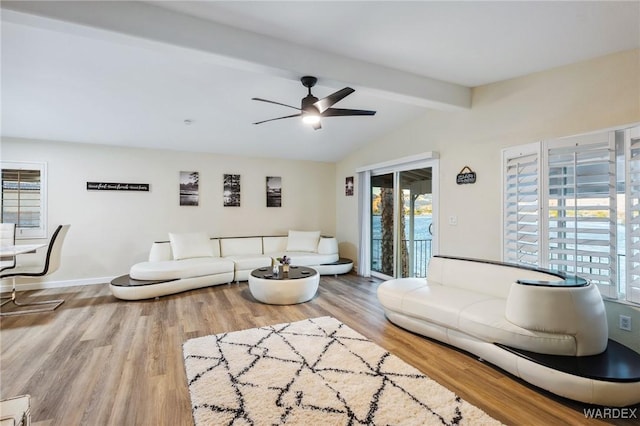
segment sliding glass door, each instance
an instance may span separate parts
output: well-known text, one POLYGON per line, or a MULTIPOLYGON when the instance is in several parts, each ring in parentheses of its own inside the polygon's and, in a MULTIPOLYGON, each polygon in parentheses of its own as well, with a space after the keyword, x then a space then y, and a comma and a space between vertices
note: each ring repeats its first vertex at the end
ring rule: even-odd
POLYGON ((422 167, 413 169, 376 174, 372 173, 370 186, 371 214, 371 272, 382 277, 425 277, 429 259, 432 255, 433 231, 433 167, 422 167))
POLYGON ((400 243, 399 263, 400 267, 397 276, 406 277, 426 277, 427 264, 432 253, 433 226, 432 167, 404 171, 399 173, 400 188, 401 194, 399 207, 400 221, 398 228, 400 243))
POLYGON ((371 244, 371 271, 379 273, 386 276, 394 276, 395 239, 394 224, 395 209, 394 208, 394 174, 389 173, 371 177, 371 235, 372 239, 371 244))

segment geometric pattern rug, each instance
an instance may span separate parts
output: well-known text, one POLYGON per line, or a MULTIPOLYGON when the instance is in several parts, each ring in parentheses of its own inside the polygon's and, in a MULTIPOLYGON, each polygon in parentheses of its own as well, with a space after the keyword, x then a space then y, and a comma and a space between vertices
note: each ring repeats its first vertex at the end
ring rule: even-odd
POLYGON ((309 426, 332 425, 491 425, 500 423, 417 370, 331 316, 190 339, 183 346, 185 365, 194 421, 197 426, 212 425, 303 425, 309 426))

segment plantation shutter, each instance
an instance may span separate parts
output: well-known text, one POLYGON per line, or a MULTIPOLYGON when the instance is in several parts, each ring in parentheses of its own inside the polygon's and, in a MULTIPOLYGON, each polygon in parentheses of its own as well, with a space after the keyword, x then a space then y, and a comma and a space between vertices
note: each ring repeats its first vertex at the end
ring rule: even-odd
POLYGON ((553 148, 547 148, 548 174, 548 201, 547 208, 549 247, 549 268, 583 277, 598 285, 603 296, 617 297, 617 255, 611 241, 616 242, 616 175, 615 138, 612 132, 571 138, 553 144, 553 148))
POLYGON ((625 249, 626 255, 626 299, 631 302, 640 303, 640 127, 636 127, 625 131, 625 147, 627 160, 626 181, 627 182, 625 195, 626 203, 626 245, 625 249))
POLYGON ((46 238, 47 234, 46 223, 46 163, 35 163, 0 161, 1 191, 0 219, 5 223, 16 223, 16 239, 46 238))
POLYGON ((530 265, 539 265, 541 248, 540 243, 540 203, 539 199, 540 187, 540 180, 539 176, 540 166, 539 144, 534 144, 519 150, 506 150, 503 155, 503 174, 504 178, 503 191, 504 202, 503 241, 503 260, 507 262, 530 265))
POLYGON ((17 228, 39 228, 41 225, 41 179, 40 170, 2 169, 2 222, 15 223, 17 228))

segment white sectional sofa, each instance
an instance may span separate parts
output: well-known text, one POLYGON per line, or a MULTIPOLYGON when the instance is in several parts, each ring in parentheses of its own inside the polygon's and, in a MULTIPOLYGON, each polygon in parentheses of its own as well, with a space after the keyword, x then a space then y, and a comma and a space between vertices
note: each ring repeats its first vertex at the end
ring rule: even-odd
POLYGON ((251 271, 258 268, 273 266, 278 257, 286 256, 290 258, 293 265, 313 267, 321 274, 341 274, 350 272, 353 266, 352 262, 339 259, 337 239, 330 237, 322 237, 319 232, 289 231, 288 236, 274 236, 211 238, 204 233, 169 234, 169 241, 156 242, 152 244, 148 260, 134 265, 130 268, 129 275, 116 278, 111 282, 110 287, 113 295, 123 300, 136 300, 157 297, 193 289, 232 282, 246 281, 251 271))
POLYGON ((380 285, 377 294, 386 316, 390 321, 410 331, 456 346, 496 365, 530 383, 564 397, 588 403, 610 406, 623 406, 640 403, 640 379, 637 368, 640 356, 632 351, 630 365, 637 370, 633 377, 605 378, 554 368, 554 362, 580 366, 580 360, 586 365, 603 361, 594 357, 604 353, 608 344, 608 328, 605 310, 601 295, 595 285, 577 277, 571 277, 547 271, 500 263, 443 256, 435 256, 429 263, 427 278, 404 278, 387 281, 380 285))

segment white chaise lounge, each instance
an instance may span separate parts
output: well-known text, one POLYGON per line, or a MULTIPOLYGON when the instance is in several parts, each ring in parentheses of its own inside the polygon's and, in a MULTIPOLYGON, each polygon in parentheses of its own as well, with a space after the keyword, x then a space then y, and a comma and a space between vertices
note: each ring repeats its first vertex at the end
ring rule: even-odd
POLYGON ((570 365, 574 357, 588 363, 595 356, 603 356, 608 344, 608 330, 605 309, 600 293, 595 285, 577 277, 570 277, 548 271, 520 267, 501 263, 441 256, 435 256, 429 263, 427 278, 403 278, 383 282, 378 289, 378 297, 389 320, 406 329, 460 348, 496 365, 530 383, 559 395, 583 402, 608 406, 624 406, 640 403, 640 355, 619 345, 626 356, 630 356, 629 366, 632 371, 628 377, 601 377, 553 368, 556 359, 570 365))

